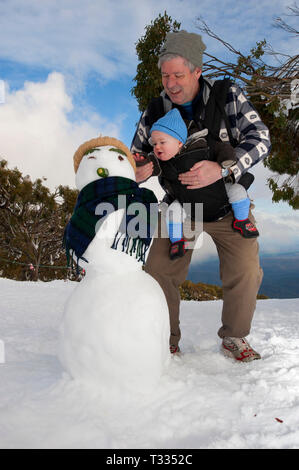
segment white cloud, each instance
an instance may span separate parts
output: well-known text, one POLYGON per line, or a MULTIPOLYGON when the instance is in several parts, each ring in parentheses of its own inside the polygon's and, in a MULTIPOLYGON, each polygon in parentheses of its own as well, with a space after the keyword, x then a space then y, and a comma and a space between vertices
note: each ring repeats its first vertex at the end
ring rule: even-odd
POLYGON ((267 213, 260 210, 256 210, 255 215, 261 235, 259 241, 262 252, 269 253, 280 252, 282 253, 290 251, 299 250, 299 239, 298 235, 299 231, 299 215, 294 210, 292 215, 283 215, 280 213, 267 213))
POLYGON ((56 70, 73 70, 79 75, 84 74, 90 70, 97 70, 105 79, 116 75, 117 70, 122 73, 127 72, 127 64, 134 53, 133 47, 134 34, 129 32, 126 24, 122 21, 124 5, 116 5, 113 9, 113 2, 106 0, 98 2, 87 0, 83 3, 77 0, 65 0, 61 2, 51 0, 35 1, 12 0, 1 4, 1 13, 0 28, 1 32, 0 53, 1 57, 30 65, 37 65, 56 70), (130 48, 125 44, 130 42, 130 48))
MULTIPOLYGON (((44 67, 48 70, 55 70, 65 73, 73 73, 78 77, 84 77, 91 71, 96 72, 103 79, 120 79, 121 75, 133 76, 136 66, 135 42, 145 33, 144 27, 166 10, 171 17, 181 22, 181 27, 196 32, 196 18, 202 15, 215 32, 245 52, 268 34, 275 48, 285 39, 283 52, 288 52, 293 43, 295 49, 295 38, 291 38, 283 31, 271 28, 274 17, 284 13, 290 0, 263 0, 257 3, 256 0, 244 0, 234 3, 227 0, 216 1, 202 0, 199 5, 198 0, 165 0, 162 8, 160 0, 77 0, 10 0, 1 2, 0 33, 0 58, 6 59, 32 66, 44 67)), ((218 42, 206 37, 205 41, 208 46, 208 52, 223 51, 218 42)))
POLYGON ((0 57, 31 66, 38 66, 53 70, 73 72, 78 76, 85 76, 91 71, 96 71, 103 79, 119 78, 121 74, 132 74, 132 64, 135 60, 135 49, 134 45, 138 34, 142 34, 144 14, 150 16, 150 6, 143 11, 137 1, 85 0, 83 4, 81 0, 45 0, 41 2, 36 0, 11 0, 1 4, 0 31, 0 57))
POLYGON ((77 147, 83 142, 100 134, 119 137, 119 122, 108 122, 101 116, 93 112, 89 114, 86 109, 81 121, 73 122, 68 117, 73 108, 72 99, 66 92, 63 74, 51 73, 45 83, 26 82, 23 89, 11 93, 7 92, 5 103, 0 106, 0 157, 7 159, 10 168, 16 166, 25 174, 29 174, 31 178, 46 177, 48 186, 52 189, 60 184, 74 186, 74 173, 72 163, 72 157, 77 147), (89 119, 85 120, 87 114, 89 119))

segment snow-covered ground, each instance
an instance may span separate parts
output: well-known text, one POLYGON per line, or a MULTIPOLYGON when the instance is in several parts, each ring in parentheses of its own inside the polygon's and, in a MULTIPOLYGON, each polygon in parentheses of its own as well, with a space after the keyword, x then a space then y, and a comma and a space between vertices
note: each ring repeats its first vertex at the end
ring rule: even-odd
POLYGON ((5 361, 0 366, 0 448, 91 448, 126 449, 172 449, 233 448, 238 449, 299 448, 299 299, 259 300, 249 341, 262 355, 262 360, 247 364, 241 364, 222 356, 219 350, 220 341, 216 333, 220 323, 221 301, 199 302, 182 302, 182 356, 173 358, 156 391, 147 396, 137 394, 124 401, 122 396, 102 397, 97 391, 74 382, 64 371, 57 357, 58 331, 64 304, 75 285, 70 282, 56 281, 49 283, 17 282, 0 278, 0 361, 1 357, 1 344, 5 349, 5 361))

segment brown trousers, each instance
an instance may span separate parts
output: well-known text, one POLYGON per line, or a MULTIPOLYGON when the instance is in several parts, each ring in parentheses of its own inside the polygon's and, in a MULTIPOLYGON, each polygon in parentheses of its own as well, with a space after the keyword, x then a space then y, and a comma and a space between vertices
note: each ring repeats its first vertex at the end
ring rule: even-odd
MULTIPOLYGON (((247 239, 232 230, 232 223, 233 217, 231 213, 216 222, 204 222, 202 227, 204 232, 208 233, 212 238, 216 246, 220 263, 220 274, 223 290, 222 325, 218 332, 219 336, 243 337, 249 335, 251 323, 256 305, 256 298, 262 279, 263 273, 259 263, 258 244, 256 238, 247 239)), ((163 289, 168 305, 170 317, 170 344, 177 346, 181 336, 179 324, 180 296, 179 287, 186 278, 194 249, 188 249, 183 257, 171 260, 169 256, 170 238, 156 235, 151 246, 144 270, 154 277, 163 289)), ((165 236, 166 230, 165 219, 160 216, 159 229, 165 236)), ((254 218, 250 212, 249 218, 254 222, 254 218)))

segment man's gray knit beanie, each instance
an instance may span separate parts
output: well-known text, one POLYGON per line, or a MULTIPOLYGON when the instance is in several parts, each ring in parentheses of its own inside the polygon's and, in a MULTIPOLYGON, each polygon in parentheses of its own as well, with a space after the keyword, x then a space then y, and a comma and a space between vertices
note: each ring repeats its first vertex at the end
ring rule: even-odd
POLYGON ((202 60, 203 53, 206 47, 202 40, 201 36, 195 33, 190 33, 184 30, 180 30, 182 31, 167 33, 164 45, 162 47, 160 53, 160 58, 167 54, 175 54, 180 56, 186 59, 193 64, 193 65, 202 69, 203 59, 202 60))

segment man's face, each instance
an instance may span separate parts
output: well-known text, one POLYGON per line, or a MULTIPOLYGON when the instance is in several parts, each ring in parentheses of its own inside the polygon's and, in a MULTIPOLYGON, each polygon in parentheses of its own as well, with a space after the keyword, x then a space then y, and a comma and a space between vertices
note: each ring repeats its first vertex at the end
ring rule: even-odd
POLYGON ((197 94, 199 89, 199 85, 198 80, 201 74, 201 70, 197 67, 194 72, 190 72, 190 69, 184 63, 184 59, 180 57, 177 57, 165 62, 161 65, 162 83, 165 91, 173 103, 179 104, 183 104, 193 100, 197 94))

